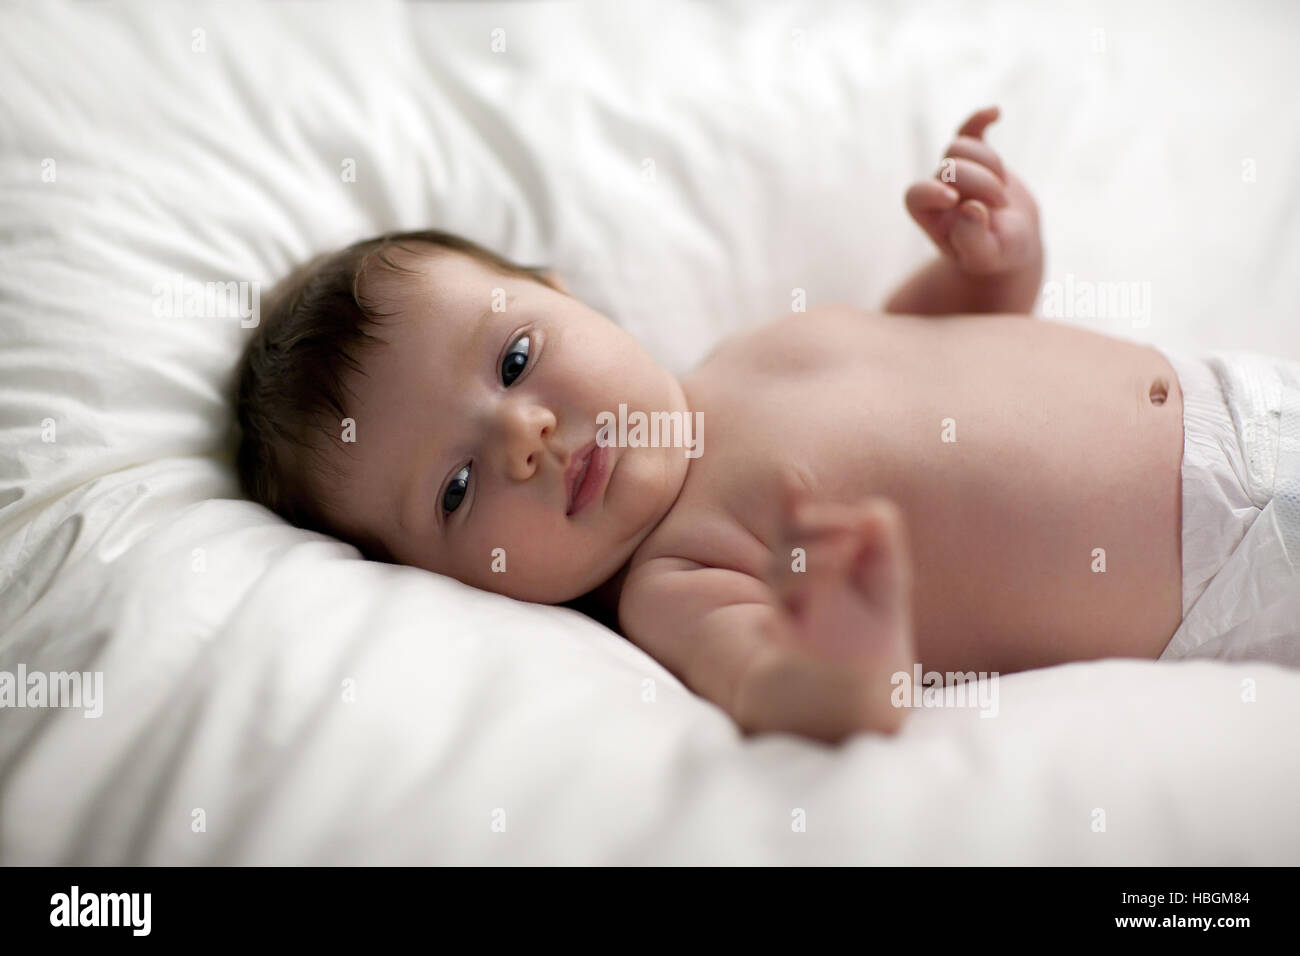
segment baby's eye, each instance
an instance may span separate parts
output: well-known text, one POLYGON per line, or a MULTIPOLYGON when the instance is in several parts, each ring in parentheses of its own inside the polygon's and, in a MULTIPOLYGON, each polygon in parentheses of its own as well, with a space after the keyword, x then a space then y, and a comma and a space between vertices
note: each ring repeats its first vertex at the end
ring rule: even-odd
POLYGON ((526 367, 529 355, 530 341, 526 334, 517 339, 510 350, 503 359, 501 370, 503 384, 508 387, 513 383, 526 367))
POLYGON ((470 471, 470 465, 466 465, 456 474, 444 493, 442 505, 445 513, 450 514, 456 510, 464 498, 467 490, 470 471))

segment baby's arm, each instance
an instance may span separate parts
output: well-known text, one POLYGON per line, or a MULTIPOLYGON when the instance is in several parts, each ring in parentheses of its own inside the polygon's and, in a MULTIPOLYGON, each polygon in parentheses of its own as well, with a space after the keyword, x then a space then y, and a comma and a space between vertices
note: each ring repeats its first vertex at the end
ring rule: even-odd
POLYGON ((973 114, 960 129, 935 177, 912 184, 905 197, 908 211, 941 251, 941 256, 912 276, 890 297, 883 309, 887 312, 930 315, 969 313, 1030 313, 1041 285, 1043 259, 1036 203, 1023 183, 1004 167, 999 157, 982 139, 984 129, 998 117, 998 108, 992 107, 973 114))
POLYGON ((723 707, 746 733, 789 732, 835 744, 859 731, 894 732, 906 713, 891 706, 892 674, 911 671, 913 652, 910 600, 911 574, 900 513, 891 503, 877 500, 858 507, 791 503, 788 538, 793 547, 805 548, 806 571, 791 571, 790 548, 781 547, 769 582, 733 569, 709 567, 679 558, 652 559, 629 576, 619 611, 623 631, 699 694, 723 707))

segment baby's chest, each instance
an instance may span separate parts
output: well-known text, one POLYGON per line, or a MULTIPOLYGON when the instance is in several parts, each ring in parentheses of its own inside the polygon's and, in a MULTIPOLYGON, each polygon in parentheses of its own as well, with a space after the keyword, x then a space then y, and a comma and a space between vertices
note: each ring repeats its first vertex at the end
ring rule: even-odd
POLYGON ((692 463, 682 499, 695 514, 725 514, 760 537, 767 538, 777 533, 785 489, 793 487, 818 497, 858 499, 907 458, 902 445, 918 434, 923 405, 912 401, 879 376, 851 374, 832 364, 819 373, 783 370, 746 383, 728 373, 693 397, 692 408, 696 413, 699 455, 692 463))
POLYGON ((913 362, 917 350, 884 334, 894 327, 862 319, 848 323, 831 311, 803 319, 778 322, 723 347, 683 382, 690 405, 705 432, 699 472, 734 493, 721 471, 740 471, 752 477, 793 465, 844 472, 863 462, 862 450, 875 444, 877 433, 893 431, 928 411, 926 376, 913 362))

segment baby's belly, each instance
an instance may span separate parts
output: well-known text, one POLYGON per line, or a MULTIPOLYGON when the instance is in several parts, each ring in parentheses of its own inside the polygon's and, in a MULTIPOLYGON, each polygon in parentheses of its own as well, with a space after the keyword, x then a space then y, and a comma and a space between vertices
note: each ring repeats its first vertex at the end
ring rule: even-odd
POLYGON ((870 466, 873 491, 896 498, 908 516, 916 572, 915 615, 918 652, 924 666, 938 670, 1017 670, 1071 660, 1114 656, 1157 657, 1181 622, 1180 471, 1183 443, 1181 397, 1173 367, 1154 349, 1022 319, 966 318, 940 336, 931 398, 922 400, 908 427, 893 430, 897 468, 882 460, 870 466))
POLYGON ((919 658, 926 669, 1013 671, 1067 661, 1112 656, 1156 658, 1181 622, 1181 518, 1182 400, 1175 373, 1162 354, 1152 348, 1052 323, 997 316, 944 319, 858 316, 858 325, 813 327, 829 341, 826 366, 807 350, 782 364, 799 370, 718 405, 714 421, 747 419, 745 434, 734 437, 714 428, 715 467, 752 476, 745 493, 748 519, 753 537, 772 541, 779 484, 792 470, 821 495, 843 501, 878 494, 895 499, 906 516, 914 570, 914 616, 919 658), (776 428, 782 436, 776 448, 753 437, 776 428))

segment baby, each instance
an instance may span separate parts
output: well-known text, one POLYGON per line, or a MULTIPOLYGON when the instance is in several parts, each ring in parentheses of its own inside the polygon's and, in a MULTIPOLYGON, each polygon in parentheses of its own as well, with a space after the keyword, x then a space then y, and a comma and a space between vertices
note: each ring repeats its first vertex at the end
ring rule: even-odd
MULTIPOLYGON (((961 127, 935 177, 912 185, 905 205, 942 254, 891 295, 882 315, 837 305, 786 316, 722 344, 681 381, 666 371, 625 331, 569 294, 559 279, 442 232, 389 234, 310 261, 278 285, 238 373, 239 469, 246 493, 296 523, 354 542, 368 558, 416 566, 525 601, 558 604, 582 600, 748 732, 785 731, 835 743, 858 730, 895 731, 903 720, 895 675, 925 672, 1008 672, 1100 657, 1195 656, 1237 623, 1207 614, 1194 634, 1180 629, 1271 501, 1273 486, 1250 488, 1252 450, 1230 398, 1231 370, 1030 316, 1043 277, 1038 215, 1033 198, 982 137, 997 108, 978 111, 961 127)), ((1282 487, 1277 419, 1299 384, 1292 365, 1274 362, 1279 414, 1259 413, 1259 446, 1282 487)), ((1299 524, 1274 523, 1278 568, 1293 575, 1299 524)))

